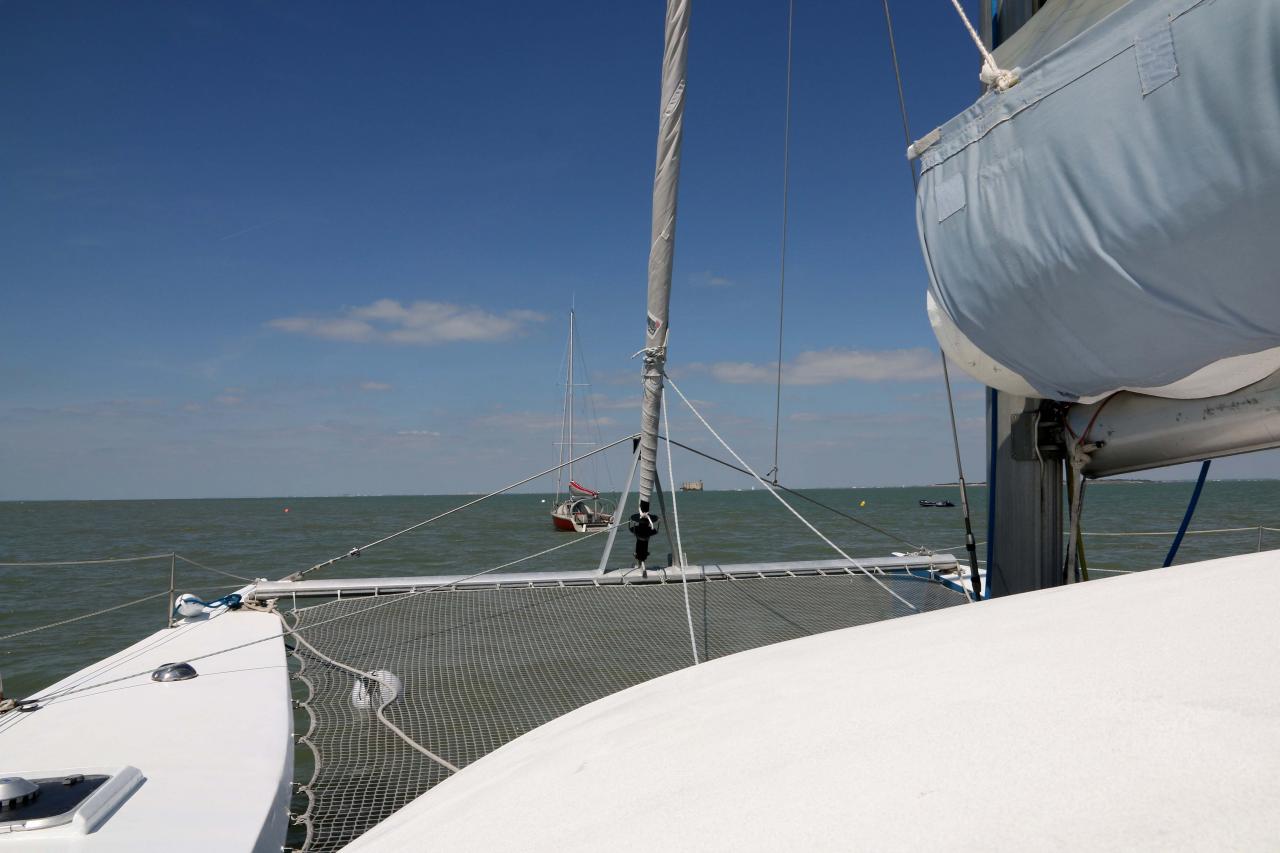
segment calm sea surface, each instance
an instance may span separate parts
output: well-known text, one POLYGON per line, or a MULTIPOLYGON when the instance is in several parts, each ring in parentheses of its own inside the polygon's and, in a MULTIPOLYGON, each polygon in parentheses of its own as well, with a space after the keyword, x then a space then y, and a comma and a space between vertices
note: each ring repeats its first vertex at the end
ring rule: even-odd
MULTIPOLYGON (((177 553, 235 575, 277 579, 467 501, 463 496, 121 501, 0 502, 0 562, 71 560, 177 553)), ((496 498, 319 572, 312 577, 337 577, 467 573, 489 568, 573 539, 550 528, 550 496, 524 494, 496 498)), ((131 563, 66 567, 0 568, 0 637, 168 590, 169 558, 131 563)), ((684 549, 692 563, 829 558, 829 550, 762 491, 680 493, 679 506, 684 549)), ((170 603, 164 595, 114 612, 37 633, 0 640, 0 667, 6 694, 21 697, 162 627, 170 603)), ((954 487, 809 490, 813 497, 919 544, 962 552, 963 530, 960 509, 920 509, 919 498, 959 500, 954 487)), ((1257 549, 1257 525, 1280 527, 1280 481, 1225 481, 1207 483, 1192 528, 1254 527, 1242 533, 1188 537, 1179 553, 1179 563, 1257 549)), ((1175 531, 1192 489, 1192 483, 1091 484, 1085 516, 1085 531, 1175 531)), ((1160 565, 1172 538, 1090 538, 1086 553, 1091 568, 1142 569, 1160 565)), ((881 556, 905 546, 824 510, 797 502, 807 516, 853 556, 881 556)), ((520 565, 521 569, 594 568, 605 538, 598 536, 520 565)), ((210 598, 238 587, 234 580, 179 562, 176 588, 210 598)), ((977 538, 985 540, 985 488, 971 489, 977 538)), ((632 541, 622 530, 612 564, 624 563, 632 541)), ((1265 533, 1263 547, 1280 547, 1280 533, 1265 533)), ((671 550, 661 537, 651 547, 657 557, 671 550)))

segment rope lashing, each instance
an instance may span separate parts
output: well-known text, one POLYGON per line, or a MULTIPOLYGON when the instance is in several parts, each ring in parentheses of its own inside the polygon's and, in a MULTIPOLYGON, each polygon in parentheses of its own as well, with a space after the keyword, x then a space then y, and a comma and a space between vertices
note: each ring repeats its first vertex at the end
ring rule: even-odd
POLYGON ((1010 70, 1002 69, 998 66, 993 56, 983 43, 981 38, 970 21, 959 0, 951 0, 953 6, 960 17, 983 59, 983 65, 979 75, 980 79, 989 91, 994 90, 1000 92, 1004 92, 1020 82, 1020 69, 1015 68, 1010 70))

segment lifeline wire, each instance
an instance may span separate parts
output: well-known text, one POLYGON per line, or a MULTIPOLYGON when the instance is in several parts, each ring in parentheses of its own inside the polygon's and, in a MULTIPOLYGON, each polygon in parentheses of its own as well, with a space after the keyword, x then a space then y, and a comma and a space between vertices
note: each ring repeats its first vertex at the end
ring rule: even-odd
POLYGON ((173 555, 169 553, 132 557, 71 561, 69 560, 38 562, 6 562, 0 563, 0 567, 45 567, 108 564, 163 559, 170 559, 173 555))
POLYGON ((842 557, 874 581, 883 589, 904 604, 913 611, 919 611, 916 607, 886 585, 815 527, 796 510, 745 462, 712 427, 671 379, 667 376, 667 382, 701 423, 734 458, 741 465, 786 508, 812 532, 821 539, 842 557))
POLYGON ((631 434, 580 456, 561 463, 522 480, 477 498, 396 532, 318 564, 300 572, 290 575, 282 580, 297 580, 309 573, 318 569, 327 567, 349 557, 357 557, 366 550, 386 542, 493 497, 499 495, 577 462, 603 452, 617 445, 635 438, 637 434, 631 434))
MULTIPOLYGON (((533 554, 445 583, 437 583, 422 589, 417 589, 397 598, 371 606, 361 610, 320 621, 308 626, 309 629, 357 615, 361 615, 399 602, 411 597, 426 594, 457 583, 473 579, 564 548, 608 531, 613 527, 607 527, 533 554)), ((151 673, 155 667, 133 674, 33 697, 40 703, 137 678, 151 673)), ((262 643, 284 638, 297 633, 292 629, 286 629, 281 632, 197 656, 187 658, 186 662, 191 663, 262 643)))
POLYGON ((34 633, 51 628, 65 625, 139 604, 160 597, 168 596, 167 590, 134 600, 44 625, 0 636, 0 641, 5 641, 17 637, 34 633))
POLYGON ((175 553, 173 556, 182 561, 196 567, 247 583, 253 583, 255 579, 242 576, 211 567, 186 557, 180 554, 175 553))

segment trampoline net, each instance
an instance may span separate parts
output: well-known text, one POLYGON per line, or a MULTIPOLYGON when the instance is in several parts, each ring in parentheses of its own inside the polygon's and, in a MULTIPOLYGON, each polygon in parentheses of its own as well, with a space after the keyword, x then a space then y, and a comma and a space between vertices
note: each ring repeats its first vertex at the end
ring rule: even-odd
MULTIPOLYGON (((693 664, 693 654, 681 582, 661 582, 439 589, 429 592, 338 600, 294 610, 290 616, 302 642, 294 642, 298 678, 310 689, 302 703, 312 718, 304 741, 315 755, 314 776, 303 788, 307 806, 294 820, 307 830, 303 850, 337 850, 451 774, 408 744, 376 718, 378 682, 358 677, 336 662, 363 672, 386 671, 400 680, 402 693, 383 710, 386 719, 423 747, 461 768, 535 727, 604 696, 693 664), (353 690, 373 695, 372 707, 353 698, 353 690)), ((865 575, 843 573, 826 575, 738 577, 691 581, 688 590, 699 659, 704 661, 790 639, 904 615, 912 611, 865 575)), ((965 602, 964 596, 940 584, 918 577, 888 575, 879 579, 923 612, 965 602)))

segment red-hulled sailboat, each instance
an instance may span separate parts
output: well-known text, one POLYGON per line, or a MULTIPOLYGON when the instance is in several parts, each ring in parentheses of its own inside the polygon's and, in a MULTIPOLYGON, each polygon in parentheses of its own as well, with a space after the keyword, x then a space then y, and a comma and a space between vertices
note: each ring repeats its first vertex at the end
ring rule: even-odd
POLYGON ((613 523, 615 503, 601 497, 599 492, 583 486, 574 480, 572 462, 575 453, 574 426, 574 413, 575 311, 571 309, 569 315, 566 390, 560 449, 560 463, 568 462, 557 477, 557 489, 554 508, 551 512, 553 526, 559 531, 585 533, 606 529, 613 523), (565 499, 561 499, 561 484, 567 480, 568 484, 565 499))

